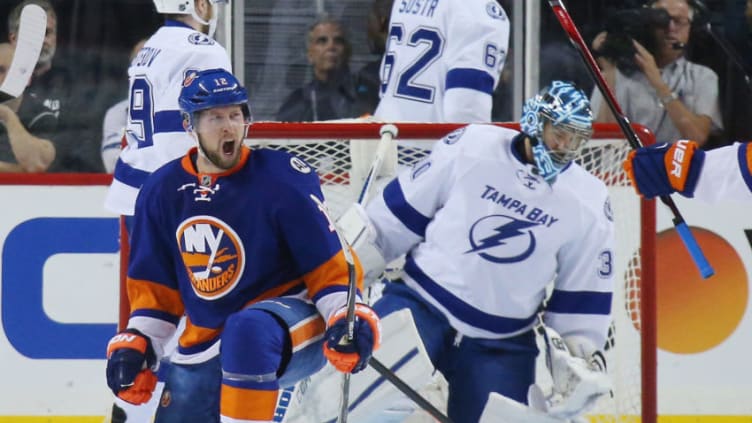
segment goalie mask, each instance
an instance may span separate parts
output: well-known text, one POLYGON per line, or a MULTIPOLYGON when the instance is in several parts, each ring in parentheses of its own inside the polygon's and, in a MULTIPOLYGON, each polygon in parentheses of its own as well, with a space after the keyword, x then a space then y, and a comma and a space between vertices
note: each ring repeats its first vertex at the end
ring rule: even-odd
POLYGON ((223 69, 210 69, 199 72, 192 72, 185 79, 178 100, 179 105, 183 119, 185 129, 193 133, 198 146, 199 153, 208 158, 202 146, 195 128, 199 112, 212 108, 239 105, 241 108, 246 125, 252 121, 247 92, 234 75, 223 69))
POLYGON ((550 184, 554 182, 557 176, 577 155, 581 147, 592 136, 592 114, 587 96, 570 82, 554 81, 537 95, 527 100, 523 107, 523 112, 520 122, 521 130, 531 137, 533 156, 538 173, 550 184))
POLYGON ((200 23, 209 27, 208 34, 212 38, 216 30, 218 14, 217 4, 228 4, 230 0, 208 0, 212 10, 211 14, 211 18, 207 21, 200 17, 196 12, 194 6, 195 0, 152 0, 158 13, 163 14, 189 14, 200 23))

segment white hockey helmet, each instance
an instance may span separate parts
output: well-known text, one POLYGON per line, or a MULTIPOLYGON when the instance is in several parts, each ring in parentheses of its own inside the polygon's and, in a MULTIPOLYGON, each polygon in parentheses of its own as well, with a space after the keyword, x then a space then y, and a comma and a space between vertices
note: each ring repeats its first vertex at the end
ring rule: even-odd
POLYGON ((194 6, 194 0, 152 0, 155 6, 158 13, 163 14, 191 14, 193 10, 194 6))
POLYGON ((230 0, 208 0, 212 7, 212 18, 207 22, 196 14, 194 7, 195 0, 152 0, 158 13, 163 14, 188 14, 193 16, 199 22, 210 27, 208 35, 213 37, 216 28, 217 12, 216 6, 219 4, 228 4, 230 0))

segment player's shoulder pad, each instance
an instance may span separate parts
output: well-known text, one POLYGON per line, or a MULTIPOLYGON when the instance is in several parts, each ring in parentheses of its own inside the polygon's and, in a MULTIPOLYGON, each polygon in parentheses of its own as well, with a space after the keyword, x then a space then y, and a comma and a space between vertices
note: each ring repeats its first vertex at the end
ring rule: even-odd
POLYGON ((142 186, 139 191, 139 197, 143 202, 145 198, 150 203, 160 202, 164 200, 169 202, 174 198, 172 193, 178 193, 176 188, 183 183, 177 180, 186 174, 182 167, 181 162, 182 156, 163 165, 149 175, 142 186))
POLYGON ((314 183, 318 186, 319 180, 315 168, 299 157, 288 152, 264 148, 254 150, 253 155, 256 155, 256 160, 261 170, 273 176, 282 182, 287 182, 291 184, 296 185, 303 183, 314 183))
POLYGON ((444 137, 434 145, 434 150, 444 150, 449 151, 453 149, 458 151, 448 154, 485 155, 500 151, 498 147, 500 143, 511 138, 518 133, 511 129, 489 124, 471 124, 466 126, 459 128, 444 137))
POLYGON ((575 196, 579 197, 585 207, 592 208, 595 215, 604 215, 609 221, 613 221, 613 214, 610 201, 610 195, 607 187, 604 182, 577 164, 573 162, 570 167, 558 177, 562 182, 566 182, 569 187, 573 192, 575 196))
POLYGON ((493 19, 501 21, 509 21, 505 11, 501 5, 495 0, 486 0, 485 10, 488 15, 493 19))

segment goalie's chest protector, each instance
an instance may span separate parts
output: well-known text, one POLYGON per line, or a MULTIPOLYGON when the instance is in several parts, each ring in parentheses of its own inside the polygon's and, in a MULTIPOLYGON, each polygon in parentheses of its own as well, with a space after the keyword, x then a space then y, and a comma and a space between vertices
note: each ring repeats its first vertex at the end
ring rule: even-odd
POLYGON ((242 164, 225 174, 217 176, 197 175, 191 170, 190 155, 161 169, 155 174, 161 181, 161 198, 159 203, 163 210, 172 262, 166 270, 174 275, 188 315, 194 325, 212 328, 220 327, 228 315, 263 297, 300 293, 304 290, 303 277, 313 270, 326 265, 339 250, 339 244, 326 219, 309 196, 321 197, 316 172, 300 160, 285 153, 268 150, 246 151, 242 164), (301 245, 300 239, 310 239, 310 244, 301 245))
POLYGON ((515 131, 487 126, 470 126, 457 145, 437 145, 437 149, 447 150, 431 156, 437 171, 426 170, 424 175, 401 175, 400 182, 405 198, 417 210, 427 211, 433 207, 429 203, 437 199, 418 195, 430 185, 445 185, 435 214, 425 228, 424 241, 415 247, 407 259, 406 272, 409 279, 434 298, 453 298, 484 312, 507 317, 526 318, 532 315, 543 297, 545 285, 553 279, 560 267, 560 252, 567 248, 582 248, 588 242, 589 225, 597 225, 606 202, 605 188, 593 177, 575 164, 570 164, 551 186, 535 174, 532 165, 524 163, 513 143, 522 141, 515 131), (584 194, 588 190, 594 190, 596 195, 584 194))

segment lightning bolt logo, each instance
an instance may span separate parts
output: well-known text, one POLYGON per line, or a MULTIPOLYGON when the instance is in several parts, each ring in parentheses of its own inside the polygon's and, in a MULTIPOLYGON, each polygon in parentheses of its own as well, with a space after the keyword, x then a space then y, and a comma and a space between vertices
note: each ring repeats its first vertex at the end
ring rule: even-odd
MULTIPOLYGON (((477 253, 482 257, 487 260, 498 263, 509 263, 523 260, 529 256, 535 248, 536 244, 536 240, 531 231, 526 229, 539 225, 538 223, 515 219, 507 216, 493 215, 481 219, 472 226, 470 233, 470 240, 471 248, 464 254, 477 253), (507 246, 509 239, 526 236, 529 240, 525 249, 519 254, 508 257, 499 257, 496 255, 492 255, 485 251, 495 247, 507 246), (504 219, 506 223, 491 225, 493 234, 487 235, 489 230, 489 219, 497 220, 504 219), (477 236, 479 232, 486 236, 477 236)), ((516 240, 515 245, 521 242, 516 240)))

